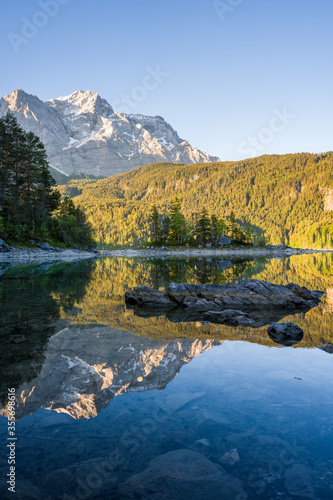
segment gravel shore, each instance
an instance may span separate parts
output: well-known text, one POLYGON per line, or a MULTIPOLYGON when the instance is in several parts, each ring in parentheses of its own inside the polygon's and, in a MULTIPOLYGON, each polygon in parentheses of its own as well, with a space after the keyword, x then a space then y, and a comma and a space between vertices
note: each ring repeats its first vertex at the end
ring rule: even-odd
POLYGON ((50 250, 52 251, 47 251, 35 248, 17 248, 17 247, 7 252, 0 252, 0 262, 9 261, 67 261, 82 260, 96 258, 100 256, 100 252, 93 252, 81 250, 68 249, 66 250, 58 251, 50 250))
POLYGON ((120 250, 100 250, 100 256, 112 256, 135 257, 166 257, 170 256, 185 257, 206 257, 217 256, 240 257, 256 257, 261 256, 270 258, 282 258, 293 255, 318 253, 333 252, 333 249, 328 250, 316 249, 300 249, 286 248, 282 249, 250 247, 252 248, 237 248, 215 249, 157 249, 135 250, 128 249, 120 250))
POLYGON ((205 249, 147 249, 133 250, 129 249, 119 250, 103 250, 96 252, 70 249, 59 251, 52 250, 47 251, 36 248, 20 248, 16 247, 8 252, 0 252, 0 261, 10 261, 14 260, 25 261, 44 261, 49 260, 64 261, 82 260, 103 257, 148 257, 153 258, 164 257, 210 257, 214 256, 233 257, 253 257, 282 258, 293 255, 333 252, 333 250, 300 249, 284 248, 260 248, 256 247, 248 248, 205 249))

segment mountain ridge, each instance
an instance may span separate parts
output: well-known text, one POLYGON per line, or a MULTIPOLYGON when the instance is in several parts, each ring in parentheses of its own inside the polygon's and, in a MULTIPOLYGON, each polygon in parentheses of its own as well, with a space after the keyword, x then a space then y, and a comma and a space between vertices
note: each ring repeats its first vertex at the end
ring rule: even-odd
POLYGON ((186 163, 209 162, 220 160, 191 146, 188 141, 181 139, 176 131, 160 116, 153 117, 140 114, 127 114, 115 111, 111 105, 96 92, 78 90, 67 96, 42 101, 38 96, 26 93, 23 89, 18 89, 0 99, 0 117, 9 111, 13 113, 24 130, 33 132, 39 137, 45 146, 52 171, 76 178, 92 176, 102 178, 129 171, 143 165, 147 165, 161 161, 186 163))

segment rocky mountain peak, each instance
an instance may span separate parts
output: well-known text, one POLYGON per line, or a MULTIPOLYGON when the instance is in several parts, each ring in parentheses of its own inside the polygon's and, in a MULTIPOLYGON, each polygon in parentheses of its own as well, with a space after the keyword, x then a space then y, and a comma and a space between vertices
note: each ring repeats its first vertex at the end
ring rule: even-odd
MULTIPOLYGON (((97 92, 93 92, 89 90, 85 91, 79 90, 81 91, 76 91, 68 96, 58 98, 47 101, 49 103, 54 107, 60 107, 68 110, 66 111, 79 114, 88 113, 96 113, 103 114, 104 110, 103 108, 107 103, 106 101, 101 99, 101 98, 97 92)), ((108 105, 106 110, 108 114, 113 111, 110 105, 108 105)))
POLYGON ((51 167, 68 176, 106 177, 131 170, 143 165, 159 162, 179 162, 185 164, 218 161, 219 159, 200 151, 178 136, 177 132, 160 116, 147 116, 139 114, 125 114, 115 111, 109 103, 96 92, 79 90, 67 96, 48 100, 44 102, 34 95, 30 95, 20 89, 0 99, 0 116, 5 114, 8 110, 14 114, 23 128, 38 135, 45 145, 51 167))
POLYGON ((44 104, 36 95, 32 95, 27 93, 21 89, 17 89, 3 98, 1 98, 0 104, 0 110, 4 107, 4 112, 15 110, 16 111, 25 114, 28 108, 32 109, 32 108, 40 106, 44 104))

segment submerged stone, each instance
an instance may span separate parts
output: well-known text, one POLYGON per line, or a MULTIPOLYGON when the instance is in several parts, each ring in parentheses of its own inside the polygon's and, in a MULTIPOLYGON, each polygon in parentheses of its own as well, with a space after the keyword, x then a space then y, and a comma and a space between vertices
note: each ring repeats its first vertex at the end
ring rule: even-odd
POLYGON ((153 459, 144 471, 129 478, 121 487, 121 494, 126 498, 146 498, 152 500, 167 498, 181 500, 200 500, 204 499, 217 500, 224 498, 241 498, 245 500, 248 496, 243 489, 242 481, 224 472, 222 467, 210 461, 201 453, 184 449, 180 449, 165 454, 153 459))

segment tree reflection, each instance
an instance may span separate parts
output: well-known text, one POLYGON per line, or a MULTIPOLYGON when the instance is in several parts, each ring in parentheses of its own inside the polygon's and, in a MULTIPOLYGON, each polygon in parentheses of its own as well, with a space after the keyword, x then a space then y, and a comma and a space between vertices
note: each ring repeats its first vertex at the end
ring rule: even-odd
POLYGON ((59 323, 61 306, 68 312, 73 308, 74 303, 82 300, 85 295, 87 286, 90 282, 95 263, 86 261, 77 263, 69 263, 54 265, 50 263, 32 266, 13 267, 6 269, 0 278, 0 306, 1 314, 0 319, 1 343, 2 347, 0 358, 0 399, 4 400, 8 387, 17 387, 35 377, 41 368, 48 339, 62 327, 59 323))

